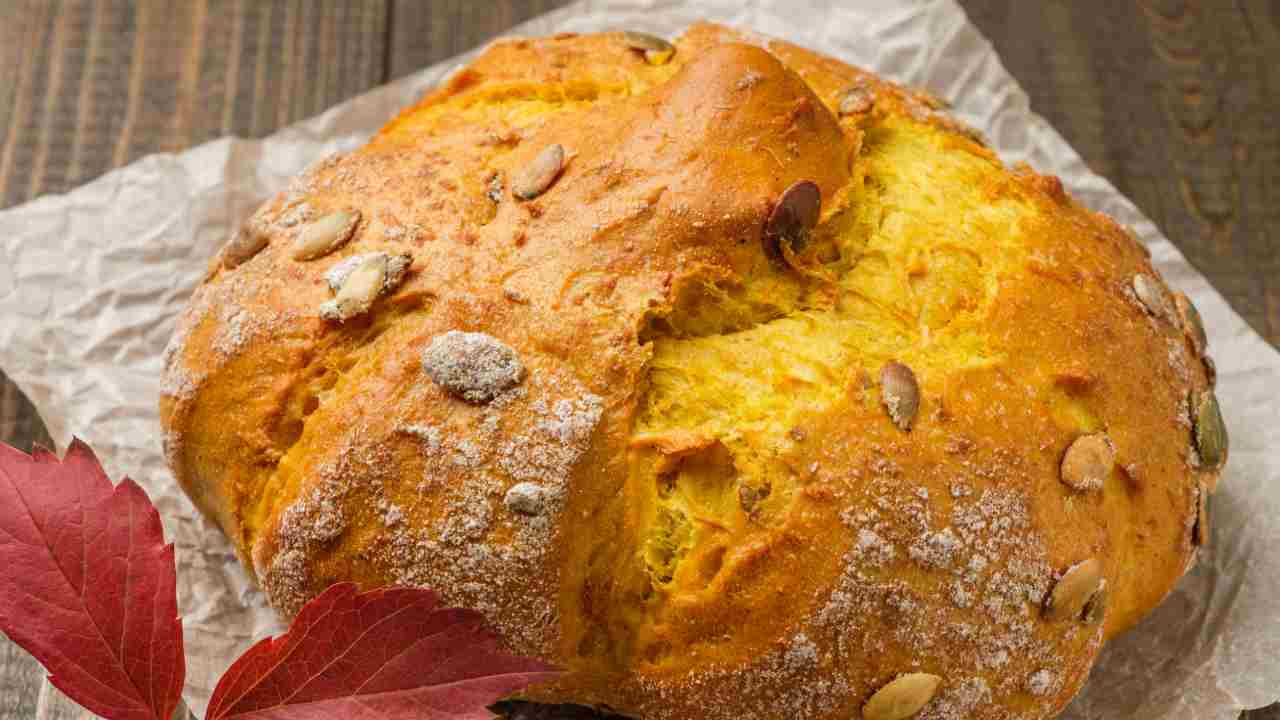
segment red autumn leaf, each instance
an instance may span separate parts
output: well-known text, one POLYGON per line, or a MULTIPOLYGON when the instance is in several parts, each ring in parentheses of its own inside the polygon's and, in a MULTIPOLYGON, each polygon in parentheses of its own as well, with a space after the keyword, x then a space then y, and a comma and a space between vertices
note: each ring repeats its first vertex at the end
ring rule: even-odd
POLYGON ((363 720, 397 718, 408 720, 479 720, 492 717, 485 707, 528 685, 552 679, 558 673, 539 661, 515 657, 500 651, 493 636, 483 630, 481 616, 473 611, 437 608, 437 596, 430 590, 392 587, 361 593, 351 582, 334 585, 303 608, 286 634, 258 642, 230 667, 218 683, 208 709, 207 720, 363 720))
POLYGON ((0 442, 0 629, 44 665, 54 685, 88 710, 111 720, 169 720, 179 698, 185 676, 181 622, 177 614, 173 546, 165 545, 159 515, 141 488, 127 478, 114 489, 91 449, 76 439, 61 462, 54 454, 39 448, 30 456, 0 442))

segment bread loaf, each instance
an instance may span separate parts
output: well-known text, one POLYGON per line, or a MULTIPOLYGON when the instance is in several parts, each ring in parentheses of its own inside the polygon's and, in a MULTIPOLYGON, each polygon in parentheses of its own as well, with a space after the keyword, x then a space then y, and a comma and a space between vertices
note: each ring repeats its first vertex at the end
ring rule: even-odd
POLYGON ((187 494, 229 536, 275 606, 287 616, 333 581, 431 586, 448 604, 479 609, 515 652, 546 658, 568 670, 557 684, 529 689, 530 700, 598 706, 645 719, 1049 718, 1080 689, 1104 640, 1130 627, 1169 593, 1207 537, 1206 499, 1226 458, 1226 443, 1194 307, 1164 286, 1143 248, 1119 225, 1071 199, 1056 178, 1004 164, 936 99, 792 45, 698 24, 674 43, 627 32, 500 41, 352 153, 323 160, 256 212, 209 267, 167 352, 162 412, 168 461, 187 494))

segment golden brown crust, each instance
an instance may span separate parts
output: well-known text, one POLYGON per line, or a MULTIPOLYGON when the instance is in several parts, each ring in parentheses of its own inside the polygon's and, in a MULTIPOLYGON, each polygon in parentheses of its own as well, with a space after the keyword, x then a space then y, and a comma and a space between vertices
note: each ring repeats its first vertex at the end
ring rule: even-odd
POLYGON ((619 33, 499 42, 355 152, 320 163, 256 214, 247 230, 270 238, 255 255, 216 260, 183 318, 168 358, 162 409, 167 457, 184 490, 231 538, 284 614, 335 580, 430 585, 452 603, 481 609, 516 651, 545 656, 571 670, 557 685, 529 691, 534 699, 602 705, 644 718, 854 717, 870 695, 902 673, 933 673, 943 682, 917 718, 1049 718, 1078 691, 1104 639, 1131 626, 1167 594, 1192 559, 1201 488, 1212 490, 1217 470, 1199 467, 1188 397, 1210 388, 1192 333, 1133 289, 1136 274, 1157 278, 1144 251, 1115 223, 1072 202, 1056 178, 1006 168, 932 99, 800 48, 698 24, 681 37, 669 62, 630 49, 619 33), (337 264, 376 252, 412 257, 405 279, 378 287, 370 309, 342 321, 320 317, 337 264), (1047 620, 1040 609, 1064 572, 1091 557, 1100 561, 1107 600, 1101 623, 1047 620), (781 193, 803 180, 822 192, 822 220, 782 249, 764 227, 781 193), (1116 468, 1097 491, 1062 482, 1062 457, 1076 437, 1097 432, 1114 447, 1116 468), (353 239, 320 259, 296 260, 289 249, 301 227, 339 209, 360 211, 353 239), (890 420, 877 379, 885 363, 901 361, 918 382, 918 410, 908 424, 890 420), (511 180, 555 143, 565 157, 525 201, 512 196, 511 180))

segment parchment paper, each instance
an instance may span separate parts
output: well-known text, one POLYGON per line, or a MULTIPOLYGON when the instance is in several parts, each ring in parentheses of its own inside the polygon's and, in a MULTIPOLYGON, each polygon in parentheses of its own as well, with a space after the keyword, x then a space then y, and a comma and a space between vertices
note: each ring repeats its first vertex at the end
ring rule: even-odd
MULTIPOLYGON (((168 475, 162 459, 156 412, 162 353, 177 317, 211 254, 227 240, 235 224, 307 165, 333 152, 353 148, 466 57, 433 66, 261 140, 222 139, 178 154, 148 157, 68 193, 0 212, 0 366, 29 394, 61 448, 76 434, 96 448, 113 479, 129 472, 157 503, 178 553, 180 609, 184 615, 189 666, 185 700, 199 717, 219 674, 250 642, 280 628, 221 535, 201 518, 168 475)), ((1280 355, 1253 332, 1145 217, 1104 179, 1093 174, 1058 134, 1028 108, 1028 99, 954 1, 859 0, 841 7, 781 0, 683 2, 656 0, 585 1, 528 22, 513 32, 524 35, 626 28, 671 35, 702 17, 788 39, 909 84, 926 87, 953 102, 960 117, 985 133, 1006 161, 1021 161, 1058 175, 1077 197, 1132 227, 1149 246, 1163 277, 1192 297, 1203 315, 1219 370, 1218 393, 1232 440, 1230 463, 1213 505, 1213 540, 1194 571, 1141 627, 1109 645, 1090 682, 1064 717, 1202 720, 1234 720, 1240 711, 1280 699, 1280 453, 1280 355)))

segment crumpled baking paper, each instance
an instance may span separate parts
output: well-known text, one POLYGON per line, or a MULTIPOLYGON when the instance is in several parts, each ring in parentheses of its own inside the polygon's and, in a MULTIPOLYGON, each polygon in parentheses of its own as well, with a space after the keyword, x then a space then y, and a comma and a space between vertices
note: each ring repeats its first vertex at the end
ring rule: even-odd
MULTIPOLYGON (((169 536, 177 546, 180 609, 184 616, 189 667, 185 701, 200 717, 217 677, 250 643, 281 628, 219 532, 199 516, 168 474, 162 456, 157 410, 162 349, 207 260, 251 211, 306 166, 328 154, 356 147, 386 121, 466 60, 464 56, 420 71, 261 140, 221 139, 178 154, 150 156, 68 193, 0 212, 0 365, 31 398, 60 447, 76 434, 95 447, 113 479, 127 473, 142 484, 160 509, 169 536)), ((953 102, 958 116, 983 132, 1006 161, 1027 161, 1041 171, 1057 174, 1080 200, 1132 227, 1151 250, 1162 276, 1193 298, 1203 316, 1219 371, 1218 393, 1232 441, 1230 464, 1213 504, 1213 540, 1176 591, 1140 627, 1109 645, 1086 687, 1063 717, 1204 720, 1235 720, 1241 709, 1263 706, 1280 698, 1280 477, 1280 354, 1250 329, 1154 225, 1104 179, 1092 173, 1061 137, 1028 107, 1028 99, 954 1, 861 0, 839 6, 789 0, 682 2, 669 0, 593 0, 537 18, 512 31, 524 35, 626 28, 673 36, 695 19, 713 20, 791 40, 911 85, 925 87, 953 102)))

